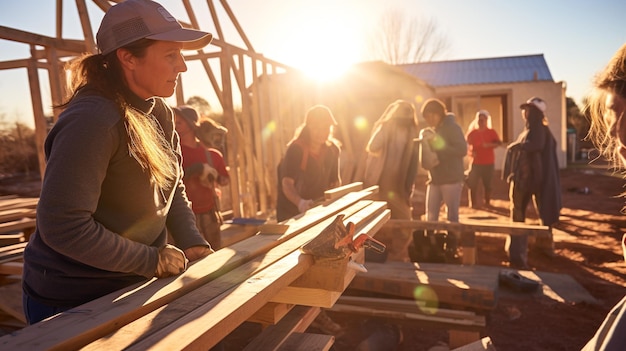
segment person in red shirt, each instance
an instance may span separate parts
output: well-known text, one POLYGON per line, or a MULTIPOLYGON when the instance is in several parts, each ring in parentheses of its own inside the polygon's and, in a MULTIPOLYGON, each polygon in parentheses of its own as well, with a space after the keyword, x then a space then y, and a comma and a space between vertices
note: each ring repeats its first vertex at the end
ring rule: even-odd
POLYGON ((481 181, 482 182, 484 191, 484 201, 486 206, 490 206, 491 192, 491 183, 494 172, 495 157, 494 150, 495 147, 502 145, 502 142, 497 133, 492 127, 491 117, 488 111, 481 110, 476 113, 476 117, 470 124, 466 138, 471 159, 470 169, 467 180, 469 191, 470 207, 475 208, 480 208, 477 192, 481 181))
POLYGON ((196 217, 196 224, 199 230, 215 251, 221 248, 221 227, 223 220, 219 210, 219 186, 225 186, 229 184, 229 174, 222 153, 217 149, 218 145, 206 145, 199 140, 198 135, 201 124, 211 123, 216 133, 226 134, 226 129, 211 120, 206 119, 201 122, 195 108, 184 105, 174 108, 176 130, 179 135, 183 160, 182 164, 184 172, 183 180, 188 198, 192 205, 192 209, 196 217))

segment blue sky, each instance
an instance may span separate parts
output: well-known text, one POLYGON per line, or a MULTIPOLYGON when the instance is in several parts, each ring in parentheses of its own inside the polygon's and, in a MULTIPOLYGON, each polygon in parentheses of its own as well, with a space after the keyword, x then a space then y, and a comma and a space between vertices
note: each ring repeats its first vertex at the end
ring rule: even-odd
MULTIPOLYGON (((367 34, 375 27, 380 15, 388 9, 400 10, 409 18, 433 18, 450 43, 450 48, 442 60, 543 54, 555 81, 565 81, 567 85, 566 93, 580 104, 584 95, 588 92, 592 78, 602 68, 617 49, 626 42, 626 25, 623 20, 626 9, 626 0, 530 0, 526 1, 498 0, 268 0, 261 1, 230 0, 229 4, 255 50, 274 60, 306 70, 318 70, 327 67, 340 67, 363 60, 363 48, 367 41, 367 34)), ((6 1, 0 2, 0 25, 50 36, 55 36, 55 0, 32 0, 6 1)), ((0 122, 11 122, 17 120, 32 127, 33 123, 26 69, 0 71, 0 122)), ((66 38, 82 38, 74 1, 65 0, 64 5, 64 20, 63 31, 66 38)), ((29 45, 0 40, 0 61, 29 58, 29 45)), ((193 85, 191 89, 185 88, 185 95, 201 95, 208 83, 196 77, 191 70, 183 75, 184 83, 193 85)), ((207 15, 206 0, 190 0, 200 20, 202 29, 214 32, 214 28, 207 15)), ((181 0, 161 0, 162 4, 176 17, 188 20, 181 0)), ((243 47, 241 40, 227 24, 228 20, 222 15, 226 40, 243 47)), ((103 13, 87 0, 94 34, 103 13)), ((44 105, 50 106, 49 92, 43 91, 44 105)), ((41 73, 42 86, 46 89, 47 74, 41 73)), ((219 9, 219 1, 214 1, 219 9)))

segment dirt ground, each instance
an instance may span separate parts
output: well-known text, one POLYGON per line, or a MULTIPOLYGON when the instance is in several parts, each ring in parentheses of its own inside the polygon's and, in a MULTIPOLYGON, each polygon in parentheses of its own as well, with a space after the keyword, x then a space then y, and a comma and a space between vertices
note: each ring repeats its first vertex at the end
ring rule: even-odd
MULTIPOLYGON (((483 336, 489 336, 498 351, 533 350, 580 350, 592 336, 612 306, 626 294, 626 265, 623 258, 620 243, 622 233, 626 232, 626 217, 620 213, 626 199, 616 197, 624 188, 625 181, 618 176, 612 176, 605 166, 578 164, 561 171, 561 184, 563 203, 560 222, 555 226, 556 256, 551 258, 539 252, 529 251, 529 263, 532 270, 569 275, 600 302, 596 304, 587 303, 567 304, 527 294, 500 294, 496 308, 487 315, 487 327, 483 336)), ((378 320, 371 323, 358 316, 335 315, 329 312, 330 316, 348 332, 343 337, 338 337, 333 347, 334 351, 355 350, 359 340, 372 331, 383 331, 384 347, 375 350, 421 351, 430 349, 436 345, 447 345, 448 335, 445 331, 417 327, 408 323, 378 320)), ((477 265, 508 267, 508 260, 504 248, 504 238, 479 236, 477 240, 477 265)), ((508 216, 508 185, 495 177, 492 206, 480 210, 495 215, 508 216)), ((259 332, 258 325, 246 324, 224 340, 226 350, 239 350, 259 332)), ((466 207, 467 201, 464 195, 461 213, 466 215, 479 214, 466 207)), ((530 208, 529 223, 538 223, 534 210, 530 208)), ((416 203, 416 213, 423 213, 423 203, 416 203)), ((17 189, 25 187, 13 184, 12 193, 17 189)), ((312 326, 310 332, 320 332, 312 326)), ((7 190, 0 185, 0 193, 7 190)), ((425 187, 416 190, 424 191, 425 187)))

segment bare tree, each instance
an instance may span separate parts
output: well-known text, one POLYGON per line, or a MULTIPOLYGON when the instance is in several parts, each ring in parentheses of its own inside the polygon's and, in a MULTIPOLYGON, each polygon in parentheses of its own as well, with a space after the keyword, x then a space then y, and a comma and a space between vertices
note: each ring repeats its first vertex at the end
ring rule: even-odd
POLYGON ((406 13, 395 10, 388 10, 382 14, 379 21, 368 42, 368 55, 373 60, 381 60, 392 65, 430 61, 441 56, 450 48, 447 38, 439 29, 434 19, 427 19, 420 17, 409 18, 406 13))

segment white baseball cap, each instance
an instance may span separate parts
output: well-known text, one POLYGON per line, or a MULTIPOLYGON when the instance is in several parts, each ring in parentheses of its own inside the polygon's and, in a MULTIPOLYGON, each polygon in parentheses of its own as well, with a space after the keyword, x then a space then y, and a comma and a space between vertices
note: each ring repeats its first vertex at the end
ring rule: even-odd
POLYGON ((531 105, 533 105, 539 109, 540 111, 545 113, 547 106, 544 100, 538 97, 532 97, 524 103, 520 105, 521 110, 522 109, 531 105))
POLYGON ((126 0, 113 6, 105 13, 96 36, 97 45, 101 54, 105 55, 121 47, 143 38, 163 41, 182 42, 184 50, 197 50, 209 44, 212 39, 212 34, 198 30, 183 28, 177 20, 159 3, 149 0, 126 0))

